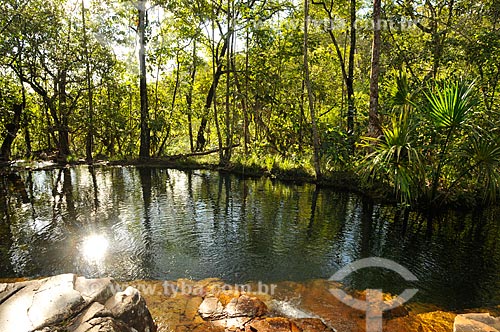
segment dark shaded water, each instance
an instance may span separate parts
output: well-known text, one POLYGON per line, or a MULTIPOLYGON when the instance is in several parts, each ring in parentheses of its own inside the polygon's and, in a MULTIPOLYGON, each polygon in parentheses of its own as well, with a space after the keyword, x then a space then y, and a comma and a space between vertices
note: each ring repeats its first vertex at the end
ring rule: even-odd
POLYGON ((290 185, 265 179, 254 180, 206 171, 182 171, 166 169, 123 167, 97 167, 78 166, 70 169, 21 172, 21 179, 3 177, 0 186, 0 277, 26 276, 33 277, 72 272, 91 277, 108 275, 121 280, 219 277, 228 282, 300 280, 315 278, 328 278, 341 267, 360 258, 378 256, 391 259, 406 267, 419 278, 419 282, 410 284, 394 273, 383 269, 364 269, 351 275, 345 282, 356 289, 379 288, 398 294, 405 288, 420 288, 415 300, 437 304, 449 309, 495 305, 500 304, 500 248, 497 242, 500 230, 496 216, 497 208, 461 214, 449 213, 434 220, 432 236, 427 235, 425 223, 418 215, 407 215, 390 206, 375 205, 353 194, 338 192, 327 189, 316 189, 314 185, 290 185))

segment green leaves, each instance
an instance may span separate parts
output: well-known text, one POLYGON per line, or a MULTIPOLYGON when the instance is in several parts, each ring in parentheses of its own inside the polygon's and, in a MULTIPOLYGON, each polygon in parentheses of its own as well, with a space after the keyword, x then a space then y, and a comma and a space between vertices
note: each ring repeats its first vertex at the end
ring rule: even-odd
POLYGON ((477 103, 477 98, 472 94, 474 83, 467 85, 461 81, 457 83, 446 83, 442 88, 437 87, 434 92, 428 93, 425 94, 429 103, 428 111, 429 117, 437 129, 446 129, 453 130, 458 128, 468 121, 474 107, 477 103))
POLYGON ((401 112, 398 116, 394 116, 391 122, 391 126, 386 126, 382 128, 383 138, 375 138, 365 137, 366 146, 374 151, 367 155, 361 162, 362 169, 369 170, 368 174, 373 177, 380 176, 380 174, 385 174, 394 187, 395 195, 400 198, 403 202, 408 203, 415 199, 414 191, 418 188, 418 180, 420 176, 421 155, 414 138, 415 129, 415 125, 409 117, 407 112, 401 112))
POLYGON ((471 163, 470 170, 476 174, 475 180, 476 178, 477 187, 483 188, 482 193, 483 199, 488 200, 495 201, 500 188, 500 145, 498 139, 486 133, 483 134, 476 132, 470 138, 464 150, 464 154, 471 163))

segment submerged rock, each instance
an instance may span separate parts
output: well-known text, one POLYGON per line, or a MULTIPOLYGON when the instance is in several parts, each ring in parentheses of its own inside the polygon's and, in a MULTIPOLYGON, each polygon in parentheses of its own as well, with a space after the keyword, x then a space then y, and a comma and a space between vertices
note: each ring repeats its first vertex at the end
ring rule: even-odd
POLYGON ((79 332, 155 332, 156 328, 145 302, 137 290, 131 287, 122 292, 117 284, 109 278, 97 279, 88 279, 71 274, 65 274, 48 278, 11 284, 0 284, 0 326, 2 332, 29 332, 33 331, 54 332, 58 331, 79 332))

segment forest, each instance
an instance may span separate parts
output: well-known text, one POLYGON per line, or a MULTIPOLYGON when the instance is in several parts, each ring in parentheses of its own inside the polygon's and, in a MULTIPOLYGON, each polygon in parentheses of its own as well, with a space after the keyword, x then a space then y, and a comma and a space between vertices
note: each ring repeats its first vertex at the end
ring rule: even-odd
POLYGON ((356 0, 178 0, 172 1, 4 0, 0 9, 0 159, 54 159, 60 162, 104 160, 159 160, 173 156, 207 160, 224 168, 243 167, 308 176, 319 181, 351 174, 364 186, 388 188, 391 196, 403 204, 433 206, 455 201, 473 205, 495 203, 498 199, 500 180, 499 82, 500 78, 500 0, 427 0, 368 1, 356 0))

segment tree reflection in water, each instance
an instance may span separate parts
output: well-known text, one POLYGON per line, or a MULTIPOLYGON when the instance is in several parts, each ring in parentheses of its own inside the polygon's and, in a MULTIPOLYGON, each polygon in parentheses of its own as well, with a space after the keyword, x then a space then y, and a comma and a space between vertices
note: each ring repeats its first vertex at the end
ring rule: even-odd
MULTIPOLYGON (((500 302, 500 249, 497 244, 499 233, 495 208, 464 213, 450 212, 434 218, 431 236, 426 236, 426 219, 416 213, 397 207, 380 205, 353 194, 305 185, 286 184, 266 179, 244 179, 231 175, 207 171, 183 171, 154 168, 80 166, 71 168, 26 172, 21 172, 15 186, 3 176, 0 186, 0 277, 24 276, 33 277, 72 272, 92 277, 108 275, 122 280, 141 279, 166 279, 219 277, 230 283, 257 280, 266 282, 328 278, 339 268, 360 258, 378 256, 394 260, 416 274, 421 282, 414 286, 420 289, 416 299, 450 307, 482 306, 500 302), (107 254, 90 261, 82 251, 87 246, 107 254), (89 236, 99 236, 100 242, 87 240, 89 236)), ((369 270, 352 274, 346 282, 354 288, 380 288, 395 293, 409 286, 389 271, 369 270)))

